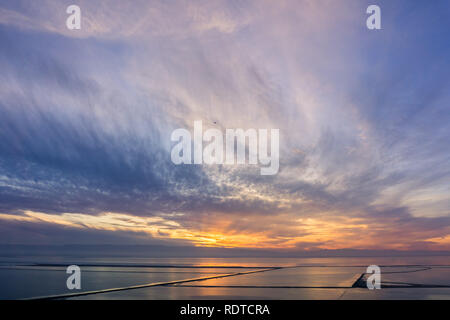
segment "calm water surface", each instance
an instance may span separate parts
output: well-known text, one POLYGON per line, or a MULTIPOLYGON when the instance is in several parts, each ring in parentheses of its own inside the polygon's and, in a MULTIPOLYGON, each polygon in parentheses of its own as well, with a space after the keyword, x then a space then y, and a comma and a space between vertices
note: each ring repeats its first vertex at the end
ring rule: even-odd
POLYGON ((145 288, 77 297, 76 299, 450 299, 450 257, 404 257, 320 258, 163 258, 96 258, 31 257, 8 257, 0 258, 0 299, 17 299, 71 293, 76 292, 66 288, 66 267, 71 264, 81 265, 82 274, 82 291, 88 291, 197 278, 206 278, 273 267, 284 267, 276 270, 184 283, 178 283, 170 286, 145 288), (382 272, 382 283, 391 284, 396 283, 404 287, 396 288, 386 287, 379 290, 371 290, 360 288, 351 288, 352 284, 364 273, 367 266, 373 264, 381 266, 382 272))

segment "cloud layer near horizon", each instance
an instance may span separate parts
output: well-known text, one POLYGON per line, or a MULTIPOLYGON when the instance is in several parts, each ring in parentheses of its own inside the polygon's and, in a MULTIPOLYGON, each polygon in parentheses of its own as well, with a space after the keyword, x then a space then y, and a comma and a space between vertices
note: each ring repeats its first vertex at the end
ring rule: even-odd
POLYGON ((314 249, 318 248, 395 249, 450 249, 450 177, 449 4, 438 0, 431 4, 381 1, 383 30, 373 32, 365 27, 367 1, 349 1, 341 5, 333 1, 151 1, 76 1, 82 10, 82 31, 70 31, 65 28, 66 2, 41 1, 0 1, 0 138, 0 243, 77 243, 83 234, 94 243, 173 241, 198 245, 314 249), (280 128, 280 173, 275 176, 259 176, 259 169, 252 166, 174 166, 170 160, 170 132, 179 127, 191 128, 195 119, 220 128, 280 128))

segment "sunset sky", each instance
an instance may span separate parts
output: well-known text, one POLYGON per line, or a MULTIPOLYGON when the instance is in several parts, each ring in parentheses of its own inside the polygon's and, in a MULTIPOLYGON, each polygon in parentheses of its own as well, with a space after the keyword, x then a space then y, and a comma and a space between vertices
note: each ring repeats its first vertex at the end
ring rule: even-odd
POLYGON ((92 1, 0 0, 0 244, 175 244, 180 245, 308 250, 349 248, 356 249, 450 250, 450 2, 446 0, 422 1, 300 0, 92 1), (262 176, 257 165, 174 165, 171 161, 171 132, 178 128, 192 128, 194 120, 202 120, 205 128, 280 128, 280 170, 275 176, 262 176), (82 11, 81 31, 66 29, 66 7, 76 3, 82 11), (379 4, 382 14, 382 30, 368 30, 366 8, 371 4, 379 4))

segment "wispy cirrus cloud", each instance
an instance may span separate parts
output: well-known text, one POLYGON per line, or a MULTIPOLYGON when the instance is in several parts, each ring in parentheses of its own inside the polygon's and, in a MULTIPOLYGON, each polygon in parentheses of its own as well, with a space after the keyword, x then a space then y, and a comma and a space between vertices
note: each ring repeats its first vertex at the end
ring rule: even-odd
MULTIPOLYGON (((32 242, 49 228, 53 230, 83 230, 100 235, 92 238, 94 242, 111 242, 114 234, 138 241, 149 239, 184 241, 199 245, 296 248, 343 248, 448 249, 450 199, 448 195, 450 169, 448 111, 448 53, 450 45, 445 42, 448 23, 444 14, 447 3, 409 5, 404 12, 399 4, 384 3, 383 30, 373 34, 364 27, 365 3, 353 1, 344 6, 331 1, 271 2, 208 1, 204 3, 178 2, 79 2, 84 19, 80 34, 65 29, 65 4, 44 1, 5 3, 0 4, 0 82, 0 137, 0 220, 15 230, 26 225, 23 242, 32 242), (280 173, 272 177, 261 177, 252 166, 174 166, 170 160, 170 132, 179 127, 189 127, 200 118, 208 128, 281 128, 280 173), (416 23, 422 26, 416 33, 409 32, 416 23)), ((11 243, 11 233, 4 233, 1 242, 11 243)), ((67 243, 75 241, 68 231, 67 243)), ((55 231, 64 242, 63 232, 55 231)))

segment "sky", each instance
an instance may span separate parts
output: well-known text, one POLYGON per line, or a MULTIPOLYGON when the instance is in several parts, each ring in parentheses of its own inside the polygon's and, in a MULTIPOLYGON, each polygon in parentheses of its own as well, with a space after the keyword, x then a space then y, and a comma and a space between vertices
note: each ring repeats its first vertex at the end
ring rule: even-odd
POLYGON ((0 244, 138 244, 298 250, 305 251, 324 249, 395 250, 450 250, 450 3, 446 0, 424 1, 291 0, 101 1, 0 0, 0 244), (195 120, 202 120, 206 128, 276 128, 280 130, 280 167, 277 175, 262 176, 256 165, 176 165, 171 162, 171 133, 178 128, 192 129, 195 120), (366 8, 371 4, 380 5, 382 30, 368 30, 366 8), (74 3, 81 8, 81 30, 66 29, 67 7, 74 3))

